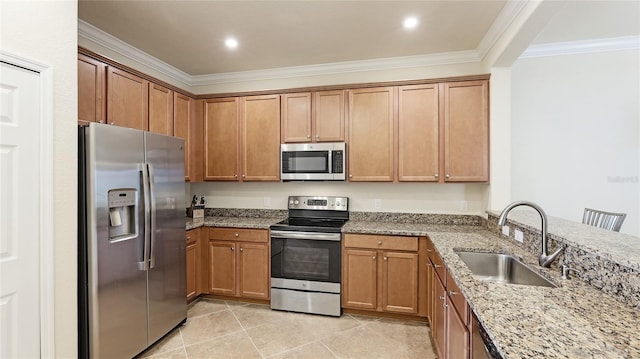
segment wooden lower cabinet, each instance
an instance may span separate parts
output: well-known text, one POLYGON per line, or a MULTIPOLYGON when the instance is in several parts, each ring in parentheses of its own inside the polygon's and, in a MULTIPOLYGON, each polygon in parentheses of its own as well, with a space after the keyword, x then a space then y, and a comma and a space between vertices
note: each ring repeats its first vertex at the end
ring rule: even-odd
MULTIPOLYGON (((431 324, 431 330, 436 347, 436 351, 439 358, 460 359, 470 359, 470 336, 471 330, 470 311, 467 303, 453 279, 444 266, 441 271, 435 270, 431 270, 433 302, 431 324)), ((442 260, 434 250, 430 255, 432 266, 436 263, 442 263, 442 260)))
POLYGON ((203 284, 205 281, 203 266, 206 262, 206 251, 203 247, 203 239, 201 234, 202 228, 198 228, 186 231, 186 277, 187 300, 190 301, 194 299, 204 292, 206 292, 206 288, 203 284))
POLYGON ((346 308, 415 315, 426 315, 426 308, 420 311, 419 304, 420 300, 419 287, 419 262, 418 237, 383 236, 350 234, 346 234, 343 243, 342 306, 346 308))
POLYGON ((270 299, 270 249, 268 241, 268 230, 224 228, 209 228, 209 294, 258 299, 270 299))

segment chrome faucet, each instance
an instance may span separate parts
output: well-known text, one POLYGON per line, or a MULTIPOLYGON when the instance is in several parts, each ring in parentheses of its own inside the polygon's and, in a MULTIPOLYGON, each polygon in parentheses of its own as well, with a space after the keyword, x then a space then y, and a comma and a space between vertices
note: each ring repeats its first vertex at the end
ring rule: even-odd
POLYGON ((515 207, 523 205, 528 206, 536 210, 541 215, 541 229, 542 253, 539 258, 539 264, 544 267, 550 267, 551 263, 560 255, 564 248, 560 248, 550 255, 548 253, 547 223, 547 218, 545 213, 540 206, 532 202, 524 201, 516 201, 504 208, 498 219, 498 225, 501 227, 505 225, 508 213, 515 207))

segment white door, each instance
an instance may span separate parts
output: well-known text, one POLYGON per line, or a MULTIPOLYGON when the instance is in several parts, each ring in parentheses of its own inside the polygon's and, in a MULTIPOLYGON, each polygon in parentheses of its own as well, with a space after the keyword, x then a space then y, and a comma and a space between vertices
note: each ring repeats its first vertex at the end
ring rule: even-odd
POLYGON ((40 234, 40 196, 39 192, 40 162, 39 126, 40 122, 40 81, 38 73, 1 62, 0 71, 0 358, 40 358, 40 234))

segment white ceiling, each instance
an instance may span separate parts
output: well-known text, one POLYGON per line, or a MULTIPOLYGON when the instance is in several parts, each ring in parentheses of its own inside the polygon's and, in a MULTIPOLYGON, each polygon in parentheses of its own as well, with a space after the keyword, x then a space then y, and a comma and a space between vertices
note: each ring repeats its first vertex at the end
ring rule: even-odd
MULTIPOLYGON (((513 16, 508 10, 510 6, 507 0, 433 1, 186 1, 159 1, 149 0, 127 1, 107 1, 79 0, 79 18, 133 46, 193 76, 341 62, 470 51, 477 51, 489 35, 494 36, 498 22, 509 23, 501 11, 513 16), (402 28, 402 19, 409 15, 417 16, 420 22, 417 29, 408 32, 402 28), (241 45, 231 52, 223 44, 227 36, 235 36, 241 45)), ((640 34, 640 1, 570 1, 550 22, 534 42, 539 43, 634 35, 640 34)))

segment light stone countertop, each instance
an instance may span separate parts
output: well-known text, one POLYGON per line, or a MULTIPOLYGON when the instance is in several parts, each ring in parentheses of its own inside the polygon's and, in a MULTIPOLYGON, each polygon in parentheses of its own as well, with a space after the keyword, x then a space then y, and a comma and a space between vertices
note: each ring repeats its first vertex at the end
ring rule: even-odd
MULTIPOLYGON (((555 217, 547 216, 549 237, 555 240, 557 239, 582 250, 595 254, 619 264, 640 271, 640 238, 622 233, 610 231, 555 217)), ((541 222, 539 213, 531 209, 514 209, 508 215, 507 220, 517 225, 536 231, 540 231, 541 222)), ((487 211, 490 216, 499 217, 500 211, 487 211)))
POLYGON ((279 218, 269 217, 265 218, 245 217, 206 217, 198 219, 186 218, 186 229, 189 230, 204 226, 211 227, 226 227, 237 228, 260 229, 267 229, 272 225, 284 219, 285 218, 279 218))
POLYGON ((537 265, 537 258, 511 242, 494 235, 481 227, 351 221, 342 230, 346 233, 362 233, 418 236, 429 235, 446 266, 481 323, 504 358, 640 358, 640 311, 625 305, 578 279, 562 280, 557 270, 542 268, 537 265), (483 282, 474 278, 470 271, 454 252, 455 248, 511 254, 520 259, 531 268, 556 284, 558 288, 551 288, 483 282))

